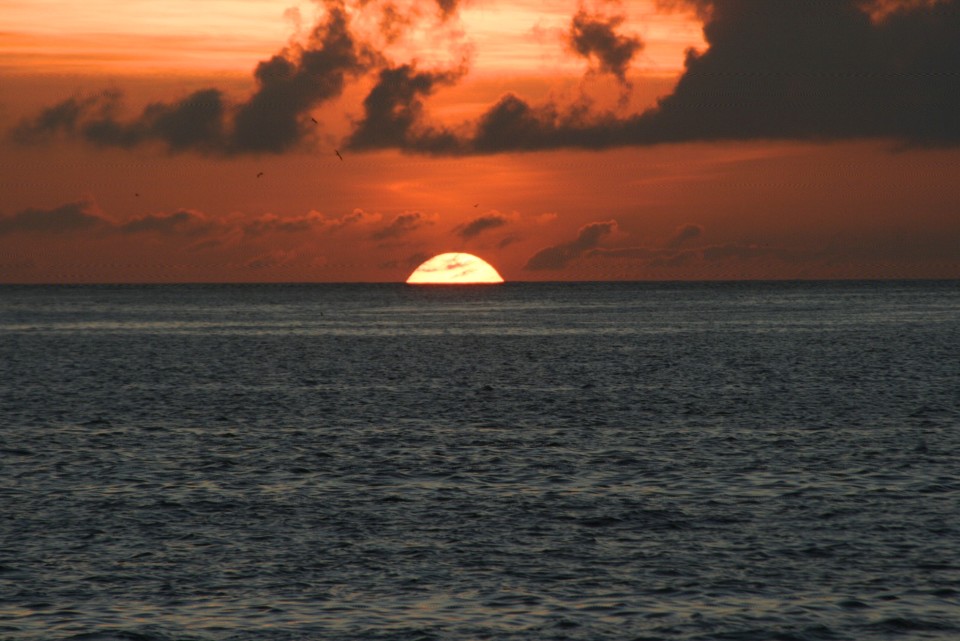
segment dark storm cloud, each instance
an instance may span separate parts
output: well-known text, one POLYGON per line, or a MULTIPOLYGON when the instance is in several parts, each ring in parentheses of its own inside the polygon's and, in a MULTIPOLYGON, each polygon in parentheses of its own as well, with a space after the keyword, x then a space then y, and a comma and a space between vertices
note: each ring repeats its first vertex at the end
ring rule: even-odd
POLYGON ((505 226, 509 222, 506 216, 499 213, 491 213, 476 218, 469 222, 462 225, 458 225, 454 230, 457 235, 464 239, 470 239, 475 237, 487 230, 505 226))
POLYGON ((679 226, 667 243, 667 247, 676 248, 688 241, 700 237, 705 229, 701 225, 689 223, 679 226))
POLYGON ((302 116, 318 104, 341 94, 347 75, 358 75, 369 69, 376 57, 372 51, 356 42, 350 32, 346 11, 342 2, 325 2, 327 10, 326 20, 314 28, 307 46, 294 55, 289 51, 285 51, 258 65, 255 75, 259 87, 252 97, 239 107, 236 118, 233 144, 241 151, 258 151, 281 152, 291 148, 299 142, 302 132, 300 125, 302 116))
POLYGON ((341 94, 348 77, 360 75, 379 63, 379 55, 363 43, 358 43, 351 34, 343 1, 325 0, 325 18, 313 28, 306 45, 292 45, 257 66, 254 77, 258 88, 244 103, 228 105, 222 92, 214 88, 200 90, 176 102, 149 104, 135 120, 121 121, 115 117, 120 94, 115 92, 84 98, 72 98, 43 110, 36 117, 23 121, 11 131, 11 138, 22 143, 31 143, 58 132, 80 136, 89 142, 105 146, 132 147, 153 141, 162 142, 172 151, 191 150, 210 153, 232 154, 265 152, 280 153, 296 147, 309 131, 303 122, 309 110, 341 94))
POLYGON ((581 108, 562 109, 552 103, 531 105, 514 94, 508 93, 478 119, 473 139, 463 141, 448 149, 465 153, 492 153, 508 151, 525 151, 564 147, 578 147, 596 149, 617 145, 623 133, 623 126, 612 116, 592 116, 581 108))
POLYGON ((614 219, 609 221, 590 223, 580 228, 576 239, 571 241, 543 249, 530 258, 523 269, 530 270, 558 270, 563 268, 568 264, 599 244, 600 240, 617 229, 617 223, 614 219))
POLYGON ((631 129, 635 135, 669 140, 700 139, 893 137, 917 144, 960 144, 960 7, 956 0, 929 4, 903 3, 904 9, 875 22, 864 9, 862 0, 819 0, 815 2, 775 3, 758 0, 703 0, 695 3, 707 20, 703 31, 710 48, 703 53, 688 53, 685 72, 675 90, 631 129))
POLYGON ((347 141, 346 146, 353 149, 378 148, 388 147, 415 148, 425 151, 446 149, 457 143, 451 134, 438 130, 424 129, 415 132, 415 128, 420 122, 423 109, 422 98, 431 94, 437 86, 454 84, 465 72, 465 68, 443 72, 417 72, 411 64, 381 70, 377 82, 364 101, 364 118, 360 121, 347 141))
POLYGON ((78 201, 50 209, 29 208, 8 216, 0 216, 0 236, 18 232, 24 232, 42 234, 67 234, 99 228, 107 228, 112 224, 97 211, 93 204, 87 201, 78 201))
MULTIPOLYGON (((551 102, 532 104, 514 94, 505 94, 471 125, 473 132, 453 137, 419 139, 416 135, 383 143, 408 150, 450 154, 494 153, 567 147, 592 149, 691 141, 769 139, 831 140, 863 138, 891 138, 910 145, 955 146, 960 142, 960 0, 940 0, 935 2, 840 0, 780 3, 763 0, 660 0, 663 6, 695 6, 704 20, 704 35, 709 47, 702 52, 688 51, 684 71, 672 93, 647 112, 630 116, 592 112, 583 106, 563 107, 551 102)), ((637 46, 620 43, 611 22, 583 15, 582 9, 572 18, 571 41, 583 55, 595 57, 605 71, 623 73, 637 46)))
MULTIPOLYGON (((172 104, 152 103, 145 108, 139 118, 130 122, 121 122, 113 115, 119 109, 120 95, 115 93, 101 95, 88 105, 90 110, 97 109, 102 113, 98 116, 89 114, 77 129, 84 139, 97 145, 130 148, 151 140, 164 141, 173 152, 191 149, 210 151, 223 146, 224 142, 223 122, 225 114, 225 107, 221 93, 214 89, 206 89, 194 93, 172 104)), ((21 127, 29 126, 22 122, 21 127)))
POLYGON ((398 238, 411 232, 425 224, 424 216, 419 212, 411 212, 398 215, 392 220, 390 224, 372 234, 373 239, 382 240, 392 238, 398 238))
POLYGON ((643 42, 638 38, 619 35, 616 30, 626 19, 622 16, 615 16, 607 18, 601 15, 589 14, 582 6, 572 18, 568 41, 573 51, 585 58, 596 61, 601 72, 613 74, 623 84, 627 84, 626 75, 627 69, 635 54, 643 48, 643 42))

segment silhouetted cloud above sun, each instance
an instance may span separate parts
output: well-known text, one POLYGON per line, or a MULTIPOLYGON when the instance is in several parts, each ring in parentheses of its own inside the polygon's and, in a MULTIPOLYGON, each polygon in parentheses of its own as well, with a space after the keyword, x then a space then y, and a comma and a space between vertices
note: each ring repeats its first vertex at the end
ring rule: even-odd
POLYGON ((119 117, 121 93, 114 91, 67 99, 20 123, 11 132, 14 140, 29 144, 60 134, 75 136, 99 146, 129 148, 149 143, 163 143, 172 151, 194 151, 219 154, 278 153, 296 148, 308 134, 307 112, 342 93, 348 78, 358 76, 372 68, 379 60, 377 52, 354 38, 349 29, 349 19, 342 0, 325 0, 325 16, 313 29, 305 45, 291 45, 257 65, 254 76, 257 88, 246 100, 237 104, 230 103, 222 90, 213 88, 199 90, 173 103, 156 102, 149 104, 136 119, 126 120, 119 117))
POLYGON ((455 233, 464 239, 470 239, 479 235, 485 231, 505 226, 509 223, 509 218, 498 212, 492 212, 476 218, 462 225, 456 226, 455 233))
MULTIPOLYGON (((694 8, 704 21, 705 50, 688 52, 684 70, 672 92, 643 113, 623 114, 552 100, 530 101, 517 91, 508 92, 477 116, 452 127, 431 117, 426 103, 438 88, 456 85, 470 70, 467 57, 451 68, 424 69, 415 61, 395 65, 382 50, 355 34, 344 0, 325 0, 323 16, 303 45, 291 44, 255 68, 256 90, 244 101, 232 102, 220 88, 201 89, 176 101, 151 103, 134 120, 120 118, 120 93, 113 91, 68 98, 19 123, 11 132, 14 139, 29 145, 55 134, 67 134, 101 146, 129 148, 156 141, 171 150, 221 154, 280 153, 300 148, 309 139, 308 112, 343 93, 349 83, 374 80, 363 102, 363 113, 341 145, 357 150, 390 149, 442 155, 485 154, 566 147, 591 149, 708 140, 889 138, 917 146, 956 146, 960 138, 960 0, 913 2, 846 0, 782 3, 747 0, 660 0, 661 11, 694 8)), ((571 17, 565 40, 570 52, 591 61, 590 73, 611 74, 629 92, 631 64, 644 46, 639 36, 623 32, 624 15, 588 11, 582 4, 571 17)), ((415 13, 404 13, 393 3, 369 2, 352 8, 379 14, 383 30, 425 19, 415 13)), ((439 0, 437 6, 444 21, 457 13, 457 2, 439 0)))
POLYGON ((0 185, 0 278, 5 282, 315 282, 402 281, 416 264, 443 253, 477 251, 509 280, 553 280, 771 278, 952 278, 960 274, 960 72, 960 0, 557 0, 297 0, 278 6, 270 0, 233 3, 229 12, 188 0, 145 3, 99 0, 94 10, 65 0, 7 4, 0 50, 0 157, 6 169, 0 185))

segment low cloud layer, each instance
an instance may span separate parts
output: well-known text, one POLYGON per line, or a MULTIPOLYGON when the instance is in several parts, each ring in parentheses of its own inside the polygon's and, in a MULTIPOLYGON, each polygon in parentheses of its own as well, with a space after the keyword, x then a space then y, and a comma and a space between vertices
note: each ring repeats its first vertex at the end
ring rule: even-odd
POLYGON ((492 212, 473 219, 465 224, 459 225, 454 229, 455 233, 464 240, 468 240, 476 237, 486 231, 506 226, 510 221, 508 217, 498 212, 492 212))
POLYGON ((373 239, 380 240, 397 239, 409 234, 423 226, 433 222, 430 217, 426 216, 420 212, 407 212, 395 216, 390 223, 375 232, 371 235, 373 239))
POLYGON ((239 233, 248 238, 282 235, 294 236, 315 233, 333 234, 349 228, 359 229, 363 235, 369 235, 377 239, 397 238, 434 221, 418 212, 398 215, 385 224, 380 214, 357 209, 340 216, 331 216, 312 211, 302 215, 281 216, 271 213, 242 218, 236 216, 214 217, 193 209, 180 209, 170 213, 160 212, 140 215, 121 221, 106 215, 93 201, 81 200, 50 208, 28 208, 10 215, 0 215, 0 237, 17 234, 48 237, 112 236, 149 235, 193 239, 204 236, 208 239, 192 246, 218 246, 223 238, 239 233))
POLYGON ((88 201, 79 201, 59 206, 51 209, 29 208, 8 216, 0 216, 0 236, 16 233, 25 233, 62 235, 112 226, 111 222, 105 218, 93 204, 88 201))
POLYGON ((542 249, 529 259, 524 268, 526 270, 538 271, 543 270, 560 270, 592 249, 598 246, 602 238, 616 231, 618 226, 615 220, 600 222, 592 222, 580 228, 576 238, 570 241, 542 249))
POLYGON ((680 226, 676 229, 673 235, 667 242, 667 246, 671 248, 677 248, 688 241, 699 237, 704 233, 704 228, 698 224, 689 223, 680 226))

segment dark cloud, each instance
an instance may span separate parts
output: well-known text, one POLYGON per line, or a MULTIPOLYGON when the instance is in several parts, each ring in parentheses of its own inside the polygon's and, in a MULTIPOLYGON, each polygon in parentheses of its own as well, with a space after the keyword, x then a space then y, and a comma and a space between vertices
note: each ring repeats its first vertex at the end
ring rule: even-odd
POLYGON ((244 103, 228 105, 221 90, 213 88, 201 90, 173 103, 160 102, 149 104, 135 120, 121 121, 116 116, 120 95, 113 92, 82 98, 72 98, 41 111, 36 117, 23 121, 11 131, 11 138, 22 143, 32 143, 56 133, 80 136, 89 142, 104 146, 132 147, 153 141, 163 143, 172 151, 190 150, 209 153, 233 154, 288 151, 300 144, 309 130, 303 123, 310 109, 341 94, 348 77, 362 74, 380 62, 380 56, 364 43, 357 42, 350 32, 348 18, 342 0, 325 0, 325 18, 314 27, 305 45, 292 45, 257 66, 254 77, 258 87, 244 103))
MULTIPOLYGON (((831 140, 886 137, 908 145, 955 146, 960 144, 960 0, 823 0, 785 3, 762 0, 659 0, 661 7, 694 7, 704 22, 705 50, 687 52, 684 70, 673 92, 648 111, 630 116, 595 112, 587 105, 531 104, 513 93, 503 96, 477 119, 454 130, 430 125, 424 118, 424 101, 440 86, 456 82, 464 71, 418 71, 413 65, 387 66, 383 56, 352 36, 344 0, 325 0, 325 14, 304 45, 292 45, 256 67, 256 91, 244 102, 232 105, 218 89, 205 89, 177 101, 150 104, 134 121, 119 121, 117 94, 70 98, 21 123, 10 133, 14 139, 28 144, 60 132, 102 145, 129 147, 156 140, 172 150, 230 154, 286 151, 297 147, 313 129, 305 126, 310 110, 342 93, 347 80, 379 69, 379 77, 364 103, 364 113, 346 143, 356 149, 394 148, 430 154, 479 154, 567 147, 592 149, 691 141, 767 139, 831 140)), ((581 6, 572 17, 566 41, 575 52, 593 61, 597 71, 612 74, 625 84, 629 65, 642 46, 641 40, 619 34, 623 19, 588 12, 581 6)), ((390 1, 371 4, 390 31, 406 19, 390 1)), ((455 0, 436 0, 441 16, 451 16, 459 7, 455 0)))
POLYGON ((616 31, 625 20, 624 16, 607 17, 596 14, 589 14, 582 6, 572 18, 568 39, 569 44, 573 51, 585 58, 595 60, 601 72, 613 74, 622 84, 627 84, 626 75, 627 69, 634 56, 643 48, 643 43, 639 38, 620 35, 616 31))
POLYGON ((459 0, 436 0, 438 7, 443 18, 445 19, 456 13, 459 4, 459 0))
POLYGON ((96 110, 101 112, 98 116, 106 116, 103 112, 105 106, 111 106, 115 101, 116 92, 111 91, 96 95, 84 97, 71 97, 53 106, 42 109, 35 118, 22 121, 10 131, 10 137, 13 141, 23 144, 31 144, 39 142, 58 132, 74 133, 78 129, 78 124, 96 110))
POLYGON ((52 209, 27 208, 10 216, 0 216, 0 236, 13 233, 22 232, 42 234, 64 234, 90 230, 98 228, 107 228, 112 224, 99 213, 91 202, 85 201, 72 202, 52 209))
POLYGON ((214 226, 205 215, 199 212, 190 210, 180 210, 171 214, 149 214, 136 218, 117 227, 121 233, 156 233, 164 235, 172 235, 185 236, 198 235, 210 230, 214 226))
POLYGON ((419 212, 411 212, 398 215, 393 219, 389 225, 373 233, 372 238, 381 240, 400 237, 411 232, 425 224, 425 217, 419 212))
POLYGON ((308 232, 317 228, 325 226, 327 222, 322 215, 316 212, 311 212, 302 216, 281 217, 274 214, 266 214, 244 225, 243 229, 245 234, 252 236, 258 236, 270 233, 299 233, 308 232))
MULTIPOLYGON (((567 147, 592 149, 692 141, 767 139, 831 140, 865 138, 891 138, 910 145, 957 146, 960 140, 960 0, 916 1, 819 0, 815 2, 775 3, 762 0, 661 0, 662 5, 696 7, 703 19, 707 50, 687 52, 685 69, 674 90, 646 112, 629 116, 593 112, 583 104, 565 108, 551 102, 531 104, 515 94, 504 95, 459 136, 384 138, 380 143, 409 150, 448 154, 494 153, 567 147)), ((614 29, 619 23, 586 15, 582 9, 574 17, 570 40, 582 54, 598 59, 602 69, 614 74, 624 72, 638 45, 623 45, 614 29)))
POLYGON ((876 21, 864 9, 862 0, 773 3, 754 0, 701 0, 693 2, 707 19, 703 32, 710 47, 702 53, 688 52, 685 71, 672 95, 663 99, 656 110, 645 115, 632 129, 635 136, 667 140, 777 138, 826 139, 868 137, 893 137, 917 144, 960 144, 960 4, 956 0, 912 5, 876 21))
POLYGON ((773 258, 786 261, 798 259, 798 253, 772 247, 746 243, 730 243, 721 245, 713 245, 684 249, 673 246, 663 248, 647 247, 599 248, 590 250, 587 255, 592 258, 605 259, 622 259, 640 262, 643 266, 653 268, 678 267, 696 263, 719 263, 745 261, 761 258, 773 258))
POLYGON ((378 81, 364 100, 364 115, 347 141, 346 146, 353 149, 381 148, 386 147, 415 148, 424 151, 443 151, 457 144, 453 135, 442 130, 423 128, 421 118, 423 109, 422 98, 431 94, 437 86, 454 84, 463 74, 466 68, 443 72, 417 72, 411 64, 380 70, 378 81), (420 124, 419 130, 414 129, 420 124))
POLYGON ((393 2, 388 2, 383 7, 381 11, 380 24, 380 32, 388 43, 392 43, 402 35, 404 29, 408 27, 412 22, 411 16, 405 15, 393 2))
POLYGON ((604 248, 592 249, 588 255, 592 257, 636 259, 649 259, 657 257, 663 254, 665 250, 660 250, 652 248, 638 247, 628 247, 626 248, 604 248))
POLYGON ((676 248, 688 241, 700 237, 703 233, 704 229, 701 225, 689 223, 680 226, 676 229, 673 235, 667 243, 667 247, 676 248))
POLYGON ((258 151, 281 152, 294 147, 300 140, 302 134, 301 119, 312 107, 341 94, 347 75, 358 75, 369 69, 376 57, 372 50, 356 42, 349 29, 348 17, 342 3, 328 0, 326 20, 314 28, 307 46, 301 49, 286 50, 259 64, 255 72, 258 89, 237 111, 234 134, 234 146, 240 151, 258 151))
POLYGON ((518 242, 521 238, 517 235, 511 234, 501 239, 497 245, 498 249, 503 249, 514 243, 518 242))
POLYGON ((563 110, 552 103, 533 106, 514 94, 508 93, 478 119, 473 140, 464 140, 448 149, 465 153, 491 153, 522 150, 527 151, 563 147, 578 147, 596 149, 622 144, 619 140, 624 133, 622 124, 611 114, 603 116, 594 116, 586 112, 583 106, 563 110))
POLYGON ((559 270, 588 251, 597 246, 603 237, 617 230, 617 223, 614 219, 609 221, 590 223, 580 228, 576 239, 562 244, 549 247, 539 251, 529 259, 524 269, 529 270, 559 270))
MULTIPOLYGON (((137 120, 123 123, 115 118, 121 96, 117 93, 101 94, 88 104, 88 111, 99 110, 99 115, 89 114, 77 129, 86 140, 98 145, 130 148, 152 140, 164 141, 172 151, 183 151, 189 149, 212 151, 223 147, 225 140, 223 125, 226 109, 221 93, 215 89, 206 89, 194 93, 173 104, 150 103, 137 120)), ((20 127, 30 127, 28 123, 21 123, 20 127)))
POLYGON ((502 214, 494 212, 480 216, 467 223, 457 226, 454 230, 457 235, 464 239, 470 239, 475 237, 487 230, 505 226, 509 222, 506 216, 502 214))

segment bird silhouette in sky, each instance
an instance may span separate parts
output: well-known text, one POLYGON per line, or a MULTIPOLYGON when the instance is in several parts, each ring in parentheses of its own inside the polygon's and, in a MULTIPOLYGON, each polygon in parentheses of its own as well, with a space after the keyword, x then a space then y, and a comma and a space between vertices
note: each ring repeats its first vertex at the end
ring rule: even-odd
POLYGON ((342 161, 344 160, 342 156, 339 151, 339 150, 336 149, 334 150, 337 157, 342 161))
POLYGON ((264 171, 263 173, 262 171, 257 173, 257 178, 259 178, 263 176, 264 175, 264 171))
POLYGON ((318 124, 318 122, 315 118, 311 117, 311 121, 315 124, 318 124))

